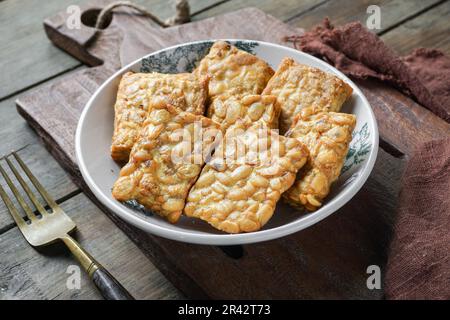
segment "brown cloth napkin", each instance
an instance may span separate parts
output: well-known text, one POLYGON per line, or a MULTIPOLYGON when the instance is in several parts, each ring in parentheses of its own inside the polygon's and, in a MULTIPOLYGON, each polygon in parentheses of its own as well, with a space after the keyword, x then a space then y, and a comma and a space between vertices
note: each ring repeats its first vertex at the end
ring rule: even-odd
MULTIPOLYGON (((449 138, 424 143, 411 158, 404 172, 397 219, 385 274, 385 294, 387 299, 450 299, 450 131, 449 138)), ((420 48, 407 57, 400 57, 387 47, 379 37, 365 28, 358 21, 334 28, 326 18, 323 24, 302 35, 287 37, 287 41, 293 41, 296 48, 324 59, 348 75, 360 79, 373 78, 390 83, 450 123, 450 58, 439 51, 420 48)))
POLYGON ((388 47, 384 43, 377 35, 371 32, 358 22, 353 22, 334 28, 329 20, 325 19, 323 24, 300 36, 287 37, 287 41, 292 41, 298 49, 324 59, 346 74, 359 79, 375 78, 392 84, 446 121, 450 123, 450 58, 446 56, 440 51, 421 48, 416 50, 410 55, 406 57, 401 57, 388 47))
POLYGON ((450 299, 450 138, 428 142, 418 149, 408 163, 404 172, 403 183, 399 201, 398 218, 395 228, 385 276, 385 294, 387 299, 450 299))

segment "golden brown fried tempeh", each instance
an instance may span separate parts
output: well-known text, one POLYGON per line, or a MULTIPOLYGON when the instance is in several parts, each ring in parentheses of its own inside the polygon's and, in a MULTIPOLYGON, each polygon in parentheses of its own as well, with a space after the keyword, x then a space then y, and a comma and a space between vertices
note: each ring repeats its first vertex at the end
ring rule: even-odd
POLYGON ((209 100, 210 104, 217 96, 225 96, 253 94, 260 94, 274 73, 273 69, 264 61, 253 55, 237 48, 223 41, 218 41, 214 43, 209 52, 201 61, 199 65, 194 72, 199 75, 206 75, 210 77, 209 88, 209 100))
POLYGON ((257 121, 263 121, 268 126, 273 129, 278 128, 278 119, 281 109, 275 96, 261 95, 248 95, 241 97, 219 97, 215 99, 208 109, 208 117, 221 124, 224 131, 234 124, 238 121, 244 121, 249 127, 257 121))
POLYGON ((280 133, 284 134, 290 127, 295 116, 300 113, 305 116, 323 111, 339 111, 346 99, 351 96, 352 88, 338 77, 315 68, 297 63, 292 58, 284 58, 275 74, 271 79, 264 90, 262 94, 275 95, 282 108, 280 118, 280 133))
POLYGON ((199 178, 190 191, 184 211, 187 216, 199 218, 206 221, 217 229, 230 233, 250 232, 259 230, 272 217, 277 202, 281 195, 285 191, 293 184, 298 170, 305 164, 307 157, 307 148, 297 140, 281 136, 261 123, 256 124, 248 129, 245 124, 239 122, 228 129, 225 138, 218 147, 211 162, 205 165, 199 178), (267 135, 268 139, 264 140, 267 135))
POLYGON ((139 138, 133 147, 128 164, 121 169, 120 176, 114 185, 112 193, 115 198, 120 201, 135 200, 147 208, 166 218, 171 222, 176 222, 181 215, 189 189, 195 181, 200 172, 206 158, 210 153, 215 143, 215 138, 221 138, 221 132, 219 124, 206 117, 185 112, 164 103, 154 104, 145 122, 139 138))
POLYGON ((342 113, 328 112, 323 112, 318 114, 309 116, 303 116, 300 114, 296 117, 291 128, 286 134, 286 136, 297 139, 303 143, 308 147, 309 152, 308 163, 298 172, 296 180, 294 184, 283 196, 292 204, 304 207, 310 211, 315 210, 322 205, 322 200, 328 195, 331 185, 339 176, 346 157, 354 128, 356 124, 356 119, 355 115, 342 113))
POLYGON ((129 72, 124 74, 120 83, 115 106, 115 113, 114 132, 112 140, 111 153, 112 158, 119 162, 124 162, 128 161, 129 154, 133 146, 139 135, 140 130, 146 118, 152 104, 164 101, 182 110, 196 114, 203 114, 205 104, 207 97, 207 77, 200 78, 189 73, 173 74, 145 73, 135 73, 129 72))

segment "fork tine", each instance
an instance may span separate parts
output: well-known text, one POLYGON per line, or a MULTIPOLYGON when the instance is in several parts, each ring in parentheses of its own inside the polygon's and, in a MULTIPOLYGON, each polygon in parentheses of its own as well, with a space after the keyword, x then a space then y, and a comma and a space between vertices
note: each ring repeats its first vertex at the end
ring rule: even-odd
POLYGON ((47 211, 42 205, 36 197, 33 192, 28 185, 24 180, 15 167, 11 161, 6 157, 5 159, 12 172, 13 172, 15 176, 24 190, 27 194, 29 198, 35 206, 38 211, 43 215, 47 214, 48 212, 47 211))
POLYGON ((16 152, 12 152, 12 154, 15 158, 30 180, 35 187, 50 207, 54 210, 58 209, 59 207, 57 203, 54 200, 47 192, 45 189, 31 172, 16 152))
MULTIPOLYGON (((25 201, 3 168, 0 163, 0 171, 17 200, 23 209, 30 220, 32 221, 36 219, 36 217, 31 209, 25 201)), ((15 214, 18 216, 19 220, 23 220, 7 194, 2 187, 2 198, 13 216, 14 220, 16 220, 15 214)))
POLYGON ((10 198, 5 191, 1 185, 0 186, 0 195, 7 207, 11 215, 18 226, 20 228, 27 225, 26 224, 25 220, 23 220, 21 216, 12 202, 10 198))

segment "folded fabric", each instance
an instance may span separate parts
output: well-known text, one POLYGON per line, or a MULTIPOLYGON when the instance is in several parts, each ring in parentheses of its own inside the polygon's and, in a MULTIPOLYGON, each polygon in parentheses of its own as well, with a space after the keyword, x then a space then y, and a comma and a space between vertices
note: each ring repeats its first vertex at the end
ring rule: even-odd
POLYGON ((450 123, 450 58, 446 56, 440 51, 421 48, 414 51, 411 55, 402 58, 388 47, 384 43, 377 35, 371 32, 358 22, 353 22, 334 28, 329 20, 325 19, 322 25, 316 27, 300 36, 290 36, 285 39, 294 42, 296 48, 324 59, 349 76, 362 79, 373 78, 389 82, 446 121, 450 123))
POLYGON ((449 195, 450 187, 450 138, 428 142, 418 149, 408 163, 404 172, 402 188, 400 195, 398 218, 395 227, 385 277, 385 294, 387 299, 450 299, 450 199, 449 195))
MULTIPOLYGON (((403 176, 403 182, 399 200, 398 214, 386 268, 384 289, 386 298, 391 299, 450 299, 450 134, 448 139, 425 142, 410 159, 403 176)), ((354 78, 361 79, 374 78, 393 85, 448 122, 450 122, 450 58, 438 50, 419 48, 406 57, 401 57, 384 44, 380 38, 357 22, 351 23, 334 28, 329 20, 325 19, 322 25, 316 27, 302 35, 286 37, 287 40, 293 42, 296 48, 327 61, 346 74, 354 78)))

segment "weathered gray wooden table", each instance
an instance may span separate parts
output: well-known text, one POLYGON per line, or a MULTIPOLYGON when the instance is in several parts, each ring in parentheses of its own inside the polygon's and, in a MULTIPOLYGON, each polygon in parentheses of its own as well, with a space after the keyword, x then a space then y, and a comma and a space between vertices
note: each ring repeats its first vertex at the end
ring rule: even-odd
MULTIPOLYGON (((16 112, 14 101, 22 94, 43 84, 51 83, 55 78, 85 67, 76 60, 51 45, 44 33, 42 26, 43 19, 73 4, 81 4, 83 0, 49 0, 44 3, 34 0, 0 0, 0 155, 7 153, 11 150, 21 148, 20 153, 34 172, 79 226, 78 239, 95 256, 138 298, 166 299, 183 297, 164 277, 143 254, 72 182, 39 142, 36 135, 16 112)), ((367 18, 366 8, 374 3, 381 8, 381 29, 377 31, 385 42, 401 54, 406 54, 413 48, 421 46, 438 48, 450 54, 450 1, 428 0, 363 0, 321 1, 307 0, 303 1, 291 0, 190 0, 194 21, 249 6, 257 7, 293 26, 308 28, 318 23, 327 15, 336 24, 357 20, 365 22, 367 18)), ((0 299, 97 299, 101 296, 83 274, 80 289, 68 290, 66 284, 69 275, 68 266, 76 264, 68 252, 58 247, 43 251, 36 251, 27 244, 12 221, 4 205, 0 202, 0 299)), ((165 0, 140 0, 136 2, 149 8, 161 18, 167 18, 174 13, 165 0)))

